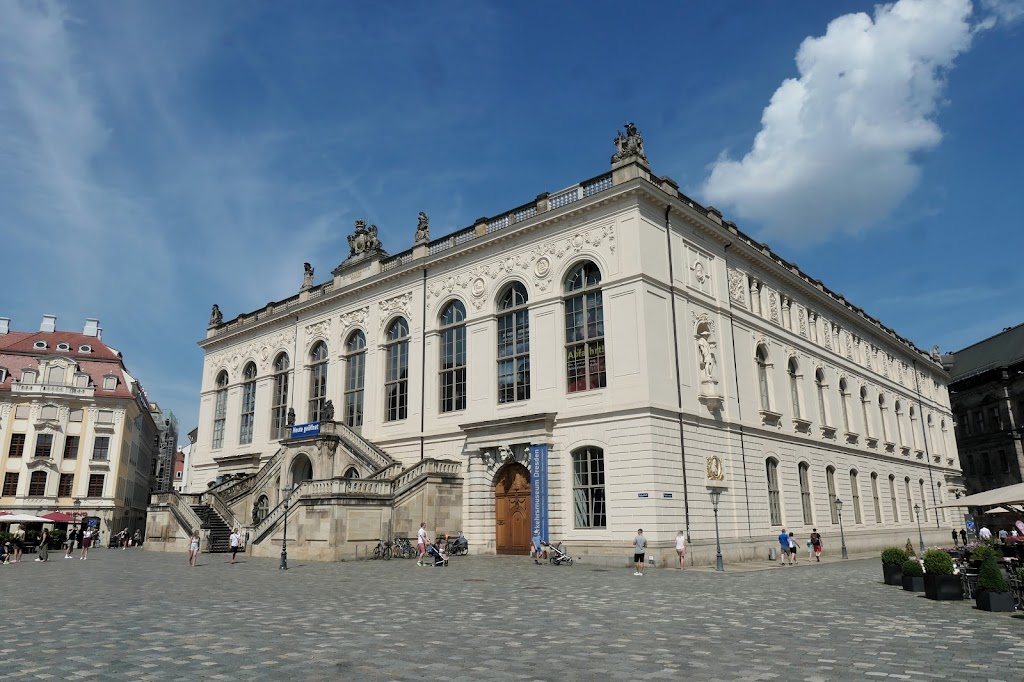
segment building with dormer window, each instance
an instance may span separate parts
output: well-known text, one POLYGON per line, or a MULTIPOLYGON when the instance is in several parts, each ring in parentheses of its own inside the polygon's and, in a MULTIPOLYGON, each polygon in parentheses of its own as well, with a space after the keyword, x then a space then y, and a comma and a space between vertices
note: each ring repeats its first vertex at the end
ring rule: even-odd
POLYGON ((198 432, 190 454, 187 493, 163 495, 151 508, 150 543, 181 548, 200 510, 246 528, 253 554, 279 553, 287 509, 288 551, 301 558, 339 559, 364 555, 381 537, 414 536, 421 520, 436 532, 464 531, 474 553, 527 553, 532 529, 570 546, 573 554, 626 560, 636 528, 643 527, 653 556, 672 557, 677 530, 687 529, 696 562, 713 562, 716 525, 712 491, 719 492, 718 526, 726 559, 765 558, 783 527, 804 541, 815 527, 838 555, 841 533, 853 552, 904 543, 920 522, 927 539, 948 540, 945 503, 960 472, 943 368, 934 358, 728 221, 679 191, 675 181, 652 173, 638 129, 630 124, 617 138, 610 170, 447 235, 432 237, 425 212, 409 232, 411 248, 389 255, 372 224, 360 219, 348 239, 349 256, 318 283, 308 262, 297 293, 227 320, 215 305, 206 334, 198 432))
POLYGON ((57 330, 55 317, 46 315, 38 332, 11 331, 9 318, 0 318, 0 473, 3 477, 0 510, 38 515, 56 511, 97 519, 104 538, 125 527, 143 528, 150 489, 150 474, 156 430, 142 385, 126 371, 120 352, 103 343, 98 320, 88 319, 81 333, 57 330))

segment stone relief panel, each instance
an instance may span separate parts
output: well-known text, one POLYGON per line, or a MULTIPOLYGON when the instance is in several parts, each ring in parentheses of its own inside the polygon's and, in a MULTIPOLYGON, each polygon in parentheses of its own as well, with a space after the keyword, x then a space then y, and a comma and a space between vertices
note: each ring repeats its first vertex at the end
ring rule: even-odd
POLYGON ((347 335, 348 331, 354 327, 361 326, 365 326, 369 313, 369 306, 366 306, 344 313, 339 316, 339 320, 343 338, 347 335))
POLYGON ((799 334, 807 339, 808 334, 807 325, 807 317, 805 308, 801 306, 798 308, 798 312, 799 334))
POLYGON ((713 257, 703 252, 688 246, 687 247, 687 259, 688 275, 687 282, 690 287, 708 295, 713 295, 711 276, 713 269, 713 257))
POLYGON ((771 321, 777 323, 779 322, 779 313, 778 298, 776 292, 770 291, 768 296, 769 302, 769 316, 771 321))
POLYGON ((382 322, 386 322, 389 317, 395 314, 401 314, 409 318, 412 298, 412 293, 408 292, 379 302, 379 306, 382 322))
POLYGON ((223 367, 229 370, 229 378, 236 379, 243 362, 250 359, 255 360, 261 371, 269 371, 272 356, 279 350, 283 350, 291 355, 295 339, 295 328, 288 328, 267 336, 237 347, 214 352, 207 355, 206 364, 208 373, 211 378, 223 367))
POLYGON ((743 272, 730 268, 728 272, 730 298, 732 302, 744 308, 747 308, 746 297, 746 276, 743 272))

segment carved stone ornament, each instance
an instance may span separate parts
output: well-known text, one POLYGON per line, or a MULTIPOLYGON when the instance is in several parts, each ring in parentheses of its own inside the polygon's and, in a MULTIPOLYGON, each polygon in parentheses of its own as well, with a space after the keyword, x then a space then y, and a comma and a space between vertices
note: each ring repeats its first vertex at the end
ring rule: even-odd
POLYGON ((775 292, 771 291, 769 294, 769 312, 771 321, 778 323, 779 321, 779 313, 777 296, 775 292))
POLYGON ((643 146, 643 139, 636 126, 631 122, 625 123, 625 136, 620 130, 613 142, 616 147, 617 151, 611 158, 612 163, 632 158, 637 158, 643 161, 647 161, 643 146))
POLYGON ((551 268, 551 260, 546 256, 542 256, 536 260, 534 267, 534 274, 537 279, 544 279, 549 275, 551 268))
POLYGON ((314 269, 309 262, 304 262, 304 270, 303 283, 300 289, 302 291, 309 289, 313 286, 314 269))
POLYGON ((381 315, 382 321, 394 313, 401 313, 408 316, 413 293, 409 292, 379 302, 379 307, 381 315))
POLYGON ((290 356, 295 338, 295 330, 293 326, 276 333, 253 341, 243 346, 218 351, 208 354, 206 364, 212 378, 222 368, 229 368, 232 373, 236 372, 243 361, 250 359, 256 361, 261 370, 268 371, 272 354, 275 358, 278 351, 287 352, 290 356))
POLYGON ((346 331, 352 327, 364 325, 368 317, 369 311, 369 306, 356 309, 340 315, 339 319, 342 330, 346 331))
POLYGON ((213 304, 209 321, 208 328, 213 328, 218 326, 223 323, 223 316, 217 304, 213 304))
POLYGON ((707 327, 711 334, 715 334, 716 330, 715 321, 708 314, 703 312, 698 314, 696 311, 692 310, 690 312, 693 331, 695 337, 700 335, 701 331, 700 327, 703 325, 707 327))
POLYGON ((708 275, 702 262, 698 259, 693 262, 692 269, 695 279, 699 284, 703 284, 708 279, 708 275))
POLYGON ((424 212, 419 212, 418 217, 418 223, 415 234, 414 245, 426 244, 430 241, 429 230, 429 216, 424 212))
POLYGON ((807 323, 805 310, 802 306, 798 308, 798 313, 799 331, 800 335, 806 338, 807 336, 807 323))
POLYGON ((318 322, 306 325, 305 329, 306 339, 321 338, 325 340, 329 340, 330 328, 330 319, 325 319, 318 322))
POLYGON ((378 254, 384 255, 382 244, 377 235, 378 229, 376 225, 367 226, 366 221, 359 219, 354 222, 354 233, 347 237, 350 250, 348 260, 359 259, 378 254))
POLYGON ((746 286, 745 282, 746 278, 743 272, 731 269, 728 272, 730 296, 732 301, 741 307, 746 308, 746 286))
POLYGON ((724 481, 725 479, 724 465, 720 457, 716 455, 706 457, 706 470, 707 480, 714 481, 724 481))

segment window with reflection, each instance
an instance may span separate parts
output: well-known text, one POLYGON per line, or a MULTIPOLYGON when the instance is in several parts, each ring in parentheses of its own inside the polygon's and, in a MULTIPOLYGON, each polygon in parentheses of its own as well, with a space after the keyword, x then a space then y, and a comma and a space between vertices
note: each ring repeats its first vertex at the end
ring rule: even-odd
POLYGON ((570 393, 606 387, 605 340, 600 270, 592 261, 583 261, 570 272, 564 283, 567 388, 570 393))
POLYGON ((462 410, 466 408, 466 315, 464 305, 456 300, 448 304, 443 310, 440 321, 440 361, 439 366, 440 412, 448 412, 462 410))
POLYGON ((514 282, 505 289, 498 301, 498 344, 497 351, 498 373, 498 403, 504 403, 530 399, 530 339, 528 301, 528 294, 524 285, 519 282, 514 282))
POLYGON ((801 462, 798 468, 802 510, 803 516, 803 521, 805 525, 813 525, 813 511, 811 497, 809 478, 809 464, 805 462, 801 462))
POLYGON ((216 389, 212 441, 211 446, 215 449, 223 447, 223 441, 226 418, 227 396, 228 375, 226 371, 222 370, 218 376, 216 382, 216 389))
POLYGON ((572 452, 573 466, 573 492, 575 528, 605 528, 607 524, 607 515, 605 491, 605 475, 603 450, 596 447, 585 447, 572 452))
POLYGON ((280 439, 290 435, 287 423, 287 417, 289 393, 289 374, 290 364, 288 354, 280 353, 275 359, 273 367, 274 377, 272 401, 271 428, 271 438, 280 439))
POLYGON ((308 407, 308 422, 319 422, 323 415, 323 408, 326 401, 328 372, 328 346, 322 341, 318 341, 310 351, 310 383, 308 407))
POLYGON ((250 362, 245 367, 243 373, 241 416, 239 438, 239 444, 250 444, 253 438, 255 407, 257 369, 255 363, 250 362))
POLYGON ((408 404, 409 325, 404 318, 397 318, 388 329, 386 340, 386 359, 387 367, 385 380, 386 408, 385 421, 394 421, 407 418, 408 404))
POLYGON ((757 346, 755 357, 756 361, 761 409, 765 411, 771 411, 770 393, 768 375, 768 352, 765 346, 762 344, 757 346))
POLYGON ((838 511, 836 505, 837 495, 835 485, 835 471, 834 467, 829 466, 826 470, 827 487, 828 491, 830 512, 832 523, 834 524, 838 523, 838 511))
POLYGON ((363 423, 364 395, 366 352, 366 342, 364 333, 360 330, 356 330, 349 337, 345 347, 346 353, 346 377, 344 401, 344 417, 346 425, 353 428, 361 427, 363 423))

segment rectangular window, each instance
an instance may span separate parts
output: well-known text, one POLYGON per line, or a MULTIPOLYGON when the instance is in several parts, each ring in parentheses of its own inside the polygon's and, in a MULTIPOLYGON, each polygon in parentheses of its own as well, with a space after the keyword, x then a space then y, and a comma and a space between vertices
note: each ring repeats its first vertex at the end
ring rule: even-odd
POLYGON ((11 436, 10 448, 9 446, 8 453, 9 457, 13 458, 18 457, 22 457, 24 452, 26 439, 26 434, 20 433, 16 433, 11 436))
POLYGON ((530 372, 528 310, 522 309, 498 317, 498 403, 504 403, 529 399, 530 395, 530 372))
POLYGON ((1002 423, 1000 411, 998 407, 992 407, 990 411, 991 423, 991 427, 996 430, 1002 430, 1002 423))
POLYGON ((566 367, 568 393, 606 387, 606 374, 602 292, 596 291, 565 300, 566 367))
POLYGON ((986 452, 981 454, 983 471, 983 474, 988 475, 992 475, 992 463, 990 458, 989 453, 986 452))
POLYGON ((605 528, 607 524, 603 451, 598 448, 587 448, 573 453, 574 477, 573 485, 575 528, 605 528))
POLYGON ((106 436, 96 436, 94 442, 92 460, 104 461, 108 460, 109 454, 109 450, 110 438, 106 436))
POLYGON ((771 525, 778 526, 782 524, 781 503, 777 469, 778 465, 777 461, 773 459, 768 459, 766 465, 769 508, 771 525))
POLYGON ((851 472, 850 474, 851 494, 855 520, 856 524, 862 524, 862 516, 860 504, 860 496, 858 480, 858 476, 856 472, 851 472))
POLYGON ((74 473, 62 473, 60 476, 57 497, 73 497, 73 491, 74 473))
POLYGON ((28 419, 30 415, 30 409, 28 405, 18 405, 15 409, 15 419, 28 419))
POLYGON ((255 408, 256 386, 255 381, 250 381, 243 384, 242 397, 242 405, 241 420, 239 438, 239 444, 251 444, 253 439, 255 408))
POLYGON ((812 506, 809 479, 809 466, 802 463, 799 467, 799 481, 800 485, 803 520, 805 525, 813 525, 812 506))
POLYGON ((287 424, 289 377, 286 370, 275 375, 274 384, 271 433, 273 439, 279 439, 284 438, 290 434, 287 424))
POLYGON ((984 432, 984 416, 983 411, 980 410, 975 413, 976 429, 979 434, 984 432))
POLYGON ((876 474, 872 474, 871 478, 873 502, 876 523, 883 523, 880 501, 878 486, 878 479, 876 474))
POLYGON ((67 436, 65 439, 63 455, 63 459, 70 460, 77 460, 80 438, 79 436, 67 436))
POLYGON ((889 481, 889 486, 891 510, 894 523, 899 523, 899 518, 898 505, 895 484, 895 480, 893 476, 890 476, 889 481))
POLYGON ((47 473, 44 471, 34 471, 30 479, 28 494, 29 497, 43 497, 46 493, 47 473))
POLYGON ((1010 465, 1008 457, 1004 450, 998 451, 1000 463, 1000 469, 1002 473, 1010 473, 1010 465))
POLYGON ((104 490, 105 476, 104 474, 90 474, 87 495, 89 497, 103 497, 104 490))
POLYGON ((969 475, 975 472, 974 459, 973 454, 967 454, 964 463, 964 473, 969 475))
POLYGON ((113 410, 99 410, 98 413, 97 422, 103 424, 109 424, 113 423, 113 410))
POLYGON ((34 456, 37 458, 50 458, 53 444, 53 434, 38 434, 36 438, 36 443, 34 456))
POLYGON ((69 422, 83 422, 83 410, 79 409, 71 410, 69 414, 69 422))
POLYGON ((834 475, 835 471, 831 467, 827 469, 827 483, 831 520, 833 524, 838 524, 838 513, 835 502, 837 498, 835 486, 834 475))
POLYGON ((7 497, 11 497, 16 496, 19 477, 19 472, 6 472, 4 478, 2 496, 7 497))

